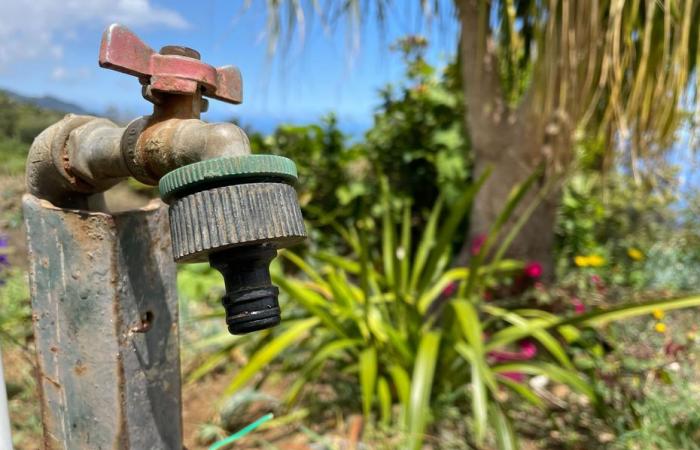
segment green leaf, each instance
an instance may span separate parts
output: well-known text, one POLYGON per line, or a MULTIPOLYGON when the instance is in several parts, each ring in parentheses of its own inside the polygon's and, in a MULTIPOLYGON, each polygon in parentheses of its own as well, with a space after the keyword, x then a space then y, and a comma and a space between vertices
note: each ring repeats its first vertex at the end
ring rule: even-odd
POLYGON ((345 350, 357 347, 362 344, 362 341, 358 339, 337 339, 339 340, 334 340, 326 344, 316 351, 313 357, 309 363, 309 365, 313 366, 323 362, 329 358, 342 354, 345 350))
POLYGON ((592 401, 597 403, 597 398, 593 387, 580 377, 576 371, 568 370, 559 366, 554 364, 536 361, 530 361, 526 362, 515 362, 500 364, 493 366, 492 370, 497 373, 512 372, 517 372, 535 375, 542 375, 546 376, 552 380, 565 384, 569 386, 578 392, 585 395, 592 401))
POLYGON ((224 349, 212 354, 205 359, 205 361, 189 374, 187 378, 187 383, 191 383, 196 381, 208 374, 222 363, 228 359, 230 348, 226 348, 224 349))
POLYGON ((382 258, 385 278, 390 289, 394 290, 398 290, 396 275, 397 264, 396 257, 395 226, 392 215, 393 215, 392 207, 390 201, 391 197, 388 191, 388 182, 386 177, 381 177, 381 184, 382 220, 382 258))
POLYGON ((442 208, 444 201, 442 195, 436 202, 432 210, 427 223, 425 227, 420 241, 418 245, 414 259, 409 286, 409 291, 414 292, 416 289, 426 263, 432 249, 435 244, 435 237, 437 228, 437 224, 442 208))
POLYGON ((342 309, 344 314, 351 317, 354 315, 357 303, 362 303, 366 300, 361 297, 359 299, 355 297, 346 278, 332 269, 327 272, 328 283, 334 298, 342 309))
POLYGON ((555 325, 601 326, 612 321, 617 321, 652 313, 656 309, 660 309, 664 311, 700 306, 700 296, 695 296, 676 299, 668 299, 651 301, 640 303, 623 305, 604 310, 598 310, 576 316, 562 321, 562 323, 555 325))
POLYGON ((470 206, 476 194, 481 188, 490 175, 491 171, 487 169, 475 183, 471 184, 460 196, 455 203, 450 208, 450 213, 439 229, 437 242, 430 252, 430 256, 425 266, 418 291, 422 291, 423 287, 432 281, 435 275, 435 270, 440 259, 449 248, 454 239, 457 228, 470 210, 470 206))
POLYGON ((493 426, 496 436, 497 445, 500 450, 518 450, 520 447, 511 423, 509 419, 499 404, 495 402, 491 402, 492 420, 493 426))
MULTIPOLYGON (((523 211, 519 216, 517 220, 508 231, 508 233, 501 241, 499 246, 495 252, 491 262, 493 263, 497 263, 501 260, 513 241, 520 233, 522 229, 529 220, 535 210, 546 196, 549 190, 549 186, 545 185, 539 190, 537 195, 523 211)), ((537 171, 532 176, 540 174, 537 171)))
POLYGON ((334 267, 356 275, 360 272, 360 266, 357 262, 345 257, 328 252, 324 251, 320 251, 315 253, 314 253, 313 257, 318 260, 329 264, 334 267))
POLYGON ((498 394, 495 379, 484 357, 482 325, 477 312, 473 304, 465 300, 453 300, 451 303, 461 331, 469 345, 459 341, 455 346, 456 351, 470 362, 472 383, 472 413, 474 417, 474 428, 475 440, 478 446, 482 445, 485 438, 488 419, 488 402, 487 387, 496 395, 498 394))
POLYGON ((285 277, 273 277, 273 281, 283 290, 287 292, 291 298, 298 302, 304 308, 323 322, 325 326, 332 330, 340 337, 349 337, 341 325, 328 310, 329 302, 316 292, 310 289, 297 280, 285 277))
POLYGON ((309 385, 312 379, 316 377, 322 368, 321 364, 314 366, 309 366, 304 369, 300 375, 299 374, 290 387, 286 389, 284 400, 287 406, 293 405, 297 400, 304 387, 309 385))
POLYGON ((425 313, 430 305, 443 291, 446 287, 452 283, 465 280, 468 276, 469 272, 467 268, 454 268, 445 272, 433 283, 431 287, 424 292, 417 300, 417 306, 420 313, 425 313))
POLYGON ((279 335, 274 338, 255 353, 251 357, 249 361, 235 376, 224 392, 224 396, 229 396, 239 389, 276 357, 320 322, 319 318, 310 318, 291 323, 287 329, 279 335))
POLYGON ((483 445, 488 417, 488 399, 486 387, 480 370, 477 364, 471 364, 471 371, 472 397, 472 413, 474 416, 474 425, 475 441, 478 447, 483 445))
POLYGON ((501 384, 507 387, 515 393, 520 396, 527 401, 537 407, 544 408, 544 403, 537 394, 532 391, 526 384, 520 383, 509 378, 503 376, 499 376, 498 380, 499 384, 501 384))
POLYGON ((482 445, 485 438, 488 419, 488 397, 487 388, 492 392, 495 398, 499 394, 497 385, 493 373, 484 359, 482 353, 478 356, 476 350, 463 341, 456 342, 455 350, 470 363, 472 395, 472 414, 474 421, 474 432, 475 440, 478 446, 482 445))
POLYGON ((377 390, 379 403, 380 407, 381 417, 381 421, 382 425, 387 426, 391 423, 392 407, 392 401, 390 389, 387 380, 383 377, 379 377, 377 385, 377 390))
POLYGON ((410 202, 407 201, 404 206, 403 212, 401 236, 401 245, 399 249, 397 249, 399 253, 397 256, 400 266, 400 287, 401 293, 405 296, 408 288, 410 268, 411 242, 411 207, 410 202))
POLYGON ((481 372, 481 378, 494 396, 498 396, 498 388, 494 374, 484 358, 485 357, 478 358, 476 353, 473 348, 463 341, 459 341, 454 346, 455 350, 466 360, 472 365, 478 367, 481 372))
MULTIPOLYGON (((220 350, 226 348, 230 349, 236 345, 242 344, 246 339, 246 337, 241 335, 232 335, 227 332, 229 331, 223 331, 197 341, 190 344, 190 348, 198 352, 205 352, 211 349, 215 349, 220 350)), ((218 316, 221 320, 224 316, 218 316)))
POLYGON ((290 261, 306 274, 312 280, 322 286, 327 286, 324 280, 319 273, 315 270, 307 263, 302 258, 292 251, 288 249, 284 249, 279 252, 279 255, 290 261))
POLYGON ((363 413, 366 419, 369 420, 373 401, 377 374, 377 355, 375 347, 370 347, 361 352, 359 357, 360 379, 362 394, 363 413))
POLYGON ((330 342, 324 345, 314 356, 308 364, 304 368, 301 374, 287 391, 285 395, 285 402, 289 405, 293 404, 297 399, 302 390, 313 378, 317 376, 326 361, 341 354, 346 350, 355 348, 363 342, 358 339, 338 339, 330 342))
MULTIPOLYGON (((369 257, 369 249, 367 243, 366 234, 365 230, 360 230, 358 233, 358 237, 360 244, 359 250, 360 268, 360 285, 366 299, 371 297, 372 293, 370 289, 372 285, 371 274, 374 270, 369 257)), ((368 308, 369 301, 365 303, 365 308, 368 308)))
POLYGON ((491 351, 527 337, 529 337, 539 330, 547 329, 560 321, 557 317, 552 319, 530 319, 526 325, 512 325, 502 329, 492 335, 485 344, 485 351, 491 351))
POLYGON ((578 326, 599 326, 611 322, 630 318, 652 313, 657 308, 665 311, 700 306, 700 296, 694 296, 677 299, 657 300, 639 303, 622 305, 608 309, 591 311, 591 312, 566 318, 559 318, 555 316, 550 319, 532 319, 526 327, 513 326, 505 328, 492 335, 484 348, 488 351, 506 345, 532 335, 536 331, 555 327, 578 326))
POLYGON ((470 276, 467 283, 461 286, 458 297, 468 297, 473 293, 476 285, 478 268, 479 268, 490 251, 494 242, 498 237, 503 227, 513 214, 516 208, 522 200, 532 185, 541 173, 541 167, 535 171, 523 182, 512 189, 504 207, 496 218, 488 232, 487 236, 479 252, 475 257, 471 258, 470 265, 470 276))
MULTIPOLYGON (((565 367, 569 369, 574 369, 574 366, 566 352, 556 339, 545 330, 532 330, 532 336, 542 344, 549 352, 557 360, 565 367)), ((482 309, 486 312, 495 316, 499 317, 516 326, 520 326, 524 328, 528 327, 529 321, 515 313, 504 309, 489 305, 483 305, 482 309)))
POLYGON ((409 409, 407 414, 408 418, 408 435, 409 443, 408 448, 412 450, 420 450, 424 437, 424 432, 430 416, 430 399, 435 368, 437 360, 441 338, 441 332, 437 330, 426 331, 421 340, 418 350, 412 378, 409 409))
POLYGON ((392 348, 406 365, 412 364, 413 360, 413 352, 410 346, 410 342, 393 327, 389 326, 384 329, 393 348, 392 348))
POLYGON ((403 367, 394 364, 389 367, 389 373, 391 376, 402 406, 402 409, 406 412, 408 411, 410 398, 410 379, 407 372, 405 371, 403 367))
POLYGON ((386 330, 389 328, 393 328, 391 324, 387 323, 383 320, 383 316, 378 308, 374 306, 370 306, 367 317, 367 325, 373 336, 381 343, 385 343, 389 340, 389 336, 386 330))
POLYGON ((467 341, 474 350, 478 356, 483 353, 483 332, 480 319, 479 320, 478 314, 473 304, 465 300, 454 300, 450 303, 455 311, 455 315, 457 319, 463 334, 467 341))

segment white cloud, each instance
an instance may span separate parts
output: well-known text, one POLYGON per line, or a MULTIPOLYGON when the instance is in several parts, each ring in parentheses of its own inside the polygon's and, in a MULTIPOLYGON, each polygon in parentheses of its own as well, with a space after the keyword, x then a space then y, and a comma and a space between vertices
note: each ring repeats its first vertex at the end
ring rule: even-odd
POLYGON ((49 57, 60 60, 64 54, 63 42, 71 40, 71 36, 75 36, 75 30, 87 27, 103 27, 109 23, 116 22, 133 27, 163 27, 181 29, 189 27, 189 23, 177 11, 152 5, 149 0, 2 0, 0 4, 0 69, 21 60, 49 57))
POLYGON ((62 66, 58 66, 54 67, 51 73, 51 79, 56 81, 68 83, 74 83, 83 81, 92 75, 92 71, 97 69, 91 69, 87 67, 83 67, 71 68, 62 66))

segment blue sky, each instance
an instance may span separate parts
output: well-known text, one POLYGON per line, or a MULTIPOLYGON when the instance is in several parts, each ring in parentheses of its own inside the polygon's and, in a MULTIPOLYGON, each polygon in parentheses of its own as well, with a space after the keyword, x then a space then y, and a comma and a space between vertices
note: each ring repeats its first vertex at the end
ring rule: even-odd
POLYGON ((149 113, 150 105, 141 98, 138 82, 132 77, 97 67, 97 55, 102 31, 110 22, 121 22, 136 31, 148 45, 156 49, 167 44, 187 45, 200 51, 204 60, 213 65, 235 64, 240 68, 244 78, 244 104, 236 107, 211 100, 209 113, 203 118, 213 121, 239 117, 243 123, 268 131, 273 124, 281 122, 310 122, 331 111, 337 112, 343 127, 356 132, 370 126, 373 108, 378 104, 377 90, 388 82, 400 80, 403 69, 398 55, 388 50, 388 45, 398 37, 413 33, 425 34, 432 43, 428 56, 432 63, 442 65, 454 54, 457 35, 457 24, 450 17, 428 28, 420 19, 417 1, 395 2, 385 26, 385 36, 382 40, 378 26, 372 20, 363 31, 359 52, 353 57, 343 21, 329 30, 324 30, 319 21, 309 24, 313 12, 307 11, 306 35, 302 46, 297 33, 289 51, 272 59, 268 57, 265 30, 266 12, 262 0, 252 0, 246 9, 243 1, 204 0, 198 1, 122 0, 16 0, 0 2, 0 87, 26 95, 38 96, 48 94, 76 103, 100 115, 109 107, 116 108, 124 118, 149 113))

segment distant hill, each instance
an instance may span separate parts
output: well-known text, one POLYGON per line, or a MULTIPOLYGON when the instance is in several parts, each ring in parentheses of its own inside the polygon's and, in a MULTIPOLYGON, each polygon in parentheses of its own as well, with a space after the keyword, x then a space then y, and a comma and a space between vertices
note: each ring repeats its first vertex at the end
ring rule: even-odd
POLYGON ((64 113, 69 113, 85 115, 92 114, 83 108, 73 103, 68 102, 52 96, 47 95, 39 97, 32 97, 23 95, 10 91, 11 90, 0 89, 0 93, 4 94, 8 98, 20 103, 30 104, 38 107, 64 113))
POLYGON ((0 90, 0 173, 19 174, 24 170, 27 152, 34 138, 43 130, 63 117, 66 112, 84 111, 75 105, 53 99, 46 101, 47 97, 40 99, 35 99, 0 90), (44 105, 54 105, 53 107, 37 105, 38 100, 42 100, 44 105))

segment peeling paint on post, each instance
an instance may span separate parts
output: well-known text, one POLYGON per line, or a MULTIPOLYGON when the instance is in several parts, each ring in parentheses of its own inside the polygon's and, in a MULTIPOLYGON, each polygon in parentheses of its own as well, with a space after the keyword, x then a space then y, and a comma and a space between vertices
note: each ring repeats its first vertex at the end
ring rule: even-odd
POLYGON ((116 215, 58 208, 27 193, 23 203, 30 259, 30 284, 42 403, 45 449, 182 449, 181 394, 175 266, 172 257, 167 208, 156 200, 143 209, 116 215))

